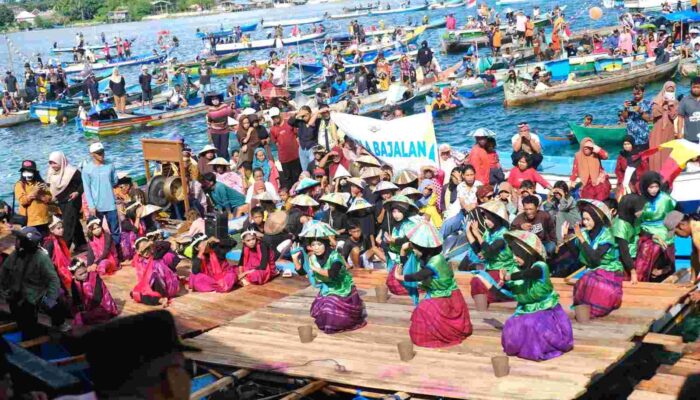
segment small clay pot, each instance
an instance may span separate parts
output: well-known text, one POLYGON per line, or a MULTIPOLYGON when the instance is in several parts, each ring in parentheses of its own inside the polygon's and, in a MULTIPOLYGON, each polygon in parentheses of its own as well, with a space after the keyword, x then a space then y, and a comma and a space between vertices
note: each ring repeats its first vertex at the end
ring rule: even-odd
POLYGON ((413 343, 409 340, 403 341, 397 344, 399 355, 401 360, 405 362, 412 360, 415 356, 416 352, 415 354, 413 343))
POLYGON ((485 294, 477 294, 472 296, 476 306, 476 310, 481 312, 489 310, 488 309, 488 296, 485 294))
POLYGON ((314 339, 313 331, 313 327, 309 325, 298 326, 298 331, 301 343, 309 343, 313 341, 314 339))
POLYGON ((378 303, 386 303, 388 299, 389 295, 388 294, 388 288, 386 285, 383 285, 375 287, 375 291, 376 299, 378 303))
POLYGON ((591 309, 590 305, 586 304, 581 304, 581 305, 574 306, 576 322, 584 324, 590 322, 590 313, 591 309))
POLYGON ((509 360, 508 356, 495 356, 491 358, 493 370, 496 377, 503 377, 509 375, 509 360))

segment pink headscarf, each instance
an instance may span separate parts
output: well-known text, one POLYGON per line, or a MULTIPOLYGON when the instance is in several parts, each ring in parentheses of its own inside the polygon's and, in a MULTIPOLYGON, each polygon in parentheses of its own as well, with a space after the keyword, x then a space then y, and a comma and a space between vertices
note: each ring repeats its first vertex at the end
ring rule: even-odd
POLYGON ((47 180, 51 194, 55 197, 64 191, 69 184, 77 169, 69 164, 63 152, 59 151, 56 151, 49 154, 49 161, 59 165, 60 169, 56 172, 50 165, 47 172, 47 180))

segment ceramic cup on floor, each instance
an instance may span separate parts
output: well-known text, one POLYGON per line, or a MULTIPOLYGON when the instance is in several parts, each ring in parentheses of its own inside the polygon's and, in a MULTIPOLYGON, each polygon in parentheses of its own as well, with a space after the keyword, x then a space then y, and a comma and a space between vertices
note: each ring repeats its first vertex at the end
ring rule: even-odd
POLYGON ((405 362, 412 360, 415 356, 415 352, 413 348, 413 343, 409 340, 400 342, 397 346, 400 357, 401 360, 405 362))
POLYGON ((388 299, 388 287, 385 285, 382 285, 375 287, 376 299, 378 303, 386 303, 388 299))
POLYGON ((312 326, 308 325, 298 326, 298 330, 301 343, 309 343, 313 341, 314 339, 312 326))
POLYGON ((586 304, 581 304, 574 307, 576 321, 583 324, 590 322, 590 313, 591 309, 590 305, 586 304))
POLYGON ((491 358, 493 370, 496 377, 503 377, 509 375, 509 360, 508 356, 495 356, 491 358))

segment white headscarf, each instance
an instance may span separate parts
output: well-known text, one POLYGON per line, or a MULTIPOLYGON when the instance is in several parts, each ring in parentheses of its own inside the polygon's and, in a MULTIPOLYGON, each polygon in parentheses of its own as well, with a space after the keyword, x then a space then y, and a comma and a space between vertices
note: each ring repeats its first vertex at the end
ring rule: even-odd
POLYGON ((77 169, 73 166, 69 164, 63 152, 59 151, 55 151, 50 154, 49 161, 53 162, 59 165, 60 169, 56 172, 50 165, 47 172, 47 180, 51 194, 55 197, 64 191, 70 182, 77 169))
POLYGON ((115 67, 114 69, 113 67, 112 76, 111 74, 110 80, 115 83, 120 83, 122 79, 122 78, 117 67, 115 67))

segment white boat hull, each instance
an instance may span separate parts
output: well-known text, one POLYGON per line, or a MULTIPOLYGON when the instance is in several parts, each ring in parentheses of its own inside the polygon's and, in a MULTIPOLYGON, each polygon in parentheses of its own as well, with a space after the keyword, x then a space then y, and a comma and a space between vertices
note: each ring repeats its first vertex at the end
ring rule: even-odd
POLYGON ((26 122, 30 120, 30 114, 28 110, 24 110, 22 111, 15 112, 8 115, 0 115, 0 128, 4 128, 14 126, 26 122))
POLYGON ((215 54, 225 54, 233 52, 241 51, 262 49, 267 48, 280 47, 299 44, 319 39, 325 37, 326 33, 321 33, 278 39, 268 39, 253 41, 246 43, 234 43, 218 44, 215 48, 215 54))
MULTIPOLYGON (((661 11, 663 3, 668 0, 626 0, 624 3, 624 7, 630 10, 635 11, 661 11)), ((672 8, 675 12, 677 1, 668 1, 672 8)), ((691 2, 687 0, 683 0, 682 3, 685 9, 691 2)))
POLYGON ((320 17, 313 17, 315 18, 296 19, 273 21, 263 21, 262 26, 264 28, 273 28, 279 26, 289 26, 310 24, 322 22, 324 18, 320 17))

